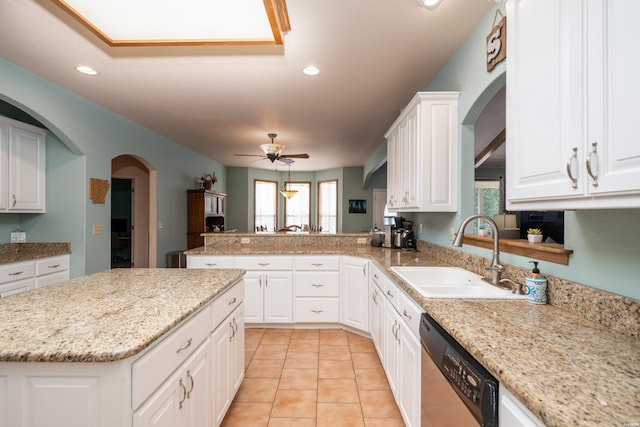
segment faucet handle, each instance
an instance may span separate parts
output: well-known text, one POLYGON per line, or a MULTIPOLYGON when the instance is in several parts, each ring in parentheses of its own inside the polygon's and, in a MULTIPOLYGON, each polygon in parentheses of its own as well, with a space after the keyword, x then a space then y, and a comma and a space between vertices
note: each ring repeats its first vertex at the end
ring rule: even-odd
POLYGON ((512 293, 519 295, 523 295, 525 293, 523 284, 514 281, 510 279, 504 278, 499 281, 499 283, 510 283, 512 286, 512 293))

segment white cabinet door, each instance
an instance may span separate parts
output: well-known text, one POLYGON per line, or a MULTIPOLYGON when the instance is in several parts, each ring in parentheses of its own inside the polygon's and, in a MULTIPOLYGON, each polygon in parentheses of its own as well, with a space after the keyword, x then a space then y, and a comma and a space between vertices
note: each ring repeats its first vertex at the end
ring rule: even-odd
POLYGON ((9 134, 9 211, 24 212, 45 212, 45 150, 44 131, 34 131, 16 127, 10 127, 9 134))
POLYGON ((9 157, 8 148, 8 139, 9 131, 8 125, 0 122, 0 212, 7 210, 9 201, 8 190, 8 155, 9 157))
POLYGON ((381 363, 385 364, 383 347, 384 339, 383 329, 384 313, 384 297, 381 291, 373 281, 370 281, 369 290, 369 295, 370 333, 381 363))
POLYGON ((178 370, 155 392, 147 402, 134 413, 133 418, 133 427, 173 427, 182 425, 182 415, 179 409, 180 403, 185 394, 183 381, 181 377, 182 372, 178 370))
POLYGON ((233 313, 222 322, 211 335, 212 357, 212 368, 211 372, 213 425, 217 426, 221 424, 228 409, 244 377, 244 320, 243 306, 239 305, 233 313))
POLYGON ((457 205, 458 131, 458 92, 418 92, 391 127, 385 136, 387 140, 388 189, 387 196, 389 210, 402 212, 441 211, 457 211, 457 205))
POLYGON ((345 256, 342 260, 341 267, 341 293, 340 297, 341 311, 341 320, 343 324, 356 328, 365 332, 369 332, 368 317, 368 267, 369 263, 366 259, 345 256))
POLYGON ((208 338, 204 342, 185 363, 183 368, 187 388, 186 399, 183 405, 183 409, 186 413, 186 421, 185 426, 211 426, 211 358, 210 339, 208 338))
POLYGON ((293 322, 293 287, 292 272, 274 272, 264 273, 264 317, 263 321, 267 323, 289 323, 293 322))
POLYGON ((398 343, 398 335, 399 319, 396 311, 389 301, 385 299, 384 306, 383 336, 384 354, 384 367, 391 390, 395 396, 398 396, 399 388, 398 362, 399 358, 398 343))
POLYGON ((512 0, 507 5, 509 42, 507 48, 507 207, 514 210, 634 207, 640 206, 640 144, 635 143, 634 111, 640 96, 640 85, 637 76, 640 71, 640 53, 635 47, 632 34, 639 32, 633 18, 640 13, 640 4, 633 0, 611 2, 602 0, 587 2, 559 2, 551 0, 512 0), (544 22, 545 30, 540 32, 540 22, 544 22))
POLYGON ((500 427, 542 427, 545 425, 540 421, 504 387, 500 384, 499 389, 499 413, 500 427))
POLYGON ((405 322, 400 322, 398 334, 399 338, 399 357, 398 361, 399 383, 399 406, 404 418, 407 427, 420 427, 421 398, 419 390, 421 389, 421 345, 419 340, 412 332, 405 322))
POLYGON ((245 322, 250 323, 259 323, 263 322, 264 316, 264 306, 263 302, 264 298, 264 290, 262 273, 258 272, 247 272, 244 277, 244 283, 245 289, 244 294, 245 316, 245 322))

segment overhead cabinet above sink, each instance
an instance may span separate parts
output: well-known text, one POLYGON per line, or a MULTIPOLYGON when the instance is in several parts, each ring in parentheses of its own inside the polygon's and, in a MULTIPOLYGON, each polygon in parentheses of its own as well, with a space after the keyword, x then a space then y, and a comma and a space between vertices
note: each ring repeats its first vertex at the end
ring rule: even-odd
POLYGON ((387 206, 390 211, 403 212, 452 212, 457 210, 457 181, 458 159, 458 92, 418 92, 385 135, 387 142, 387 206))

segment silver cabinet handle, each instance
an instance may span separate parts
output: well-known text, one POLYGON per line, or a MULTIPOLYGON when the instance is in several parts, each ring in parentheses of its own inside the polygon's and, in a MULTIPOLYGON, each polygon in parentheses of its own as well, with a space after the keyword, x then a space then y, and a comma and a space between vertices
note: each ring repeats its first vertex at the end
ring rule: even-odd
POLYGON ((56 265, 51 265, 46 268, 52 269, 60 267, 60 264, 54 264, 56 265))
POLYGON ((189 378, 190 382, 190 387, 188 391, 187 390, 186 398, 189 399, 190 397, 190 395, 194 388, 194 378, 191 376, 190 371, 191 370, 187 370, 187 377, 189 378))
POLYGON ((387 290, 386 294, 392 298, 394 298, 393 292, 392 294, 390 290, 387 290))
POLYGON ((412 316, 408 314, 406 310, 403 310, 403 315, 410 320, 412 319, 412 316))
POLYGON ((574 177, 572 171, 572 167, 574 160, 577 161, 577 154, 578 148, 574 147, 572 151, 573 151, 573 153, 567 162, 567 173, 569 178, 572 182, 572 188, 576 189, 578 187, 577 182, 577 178, 574 177))
POLYGON ((592 149, 588 155, 587 158, 586 165, 587 171, 589 175, 593 180, 592 184, 594 188, 598 186, 598 175, 593 173, 592 164, 592 156, 596 154, 596 161, 597 159, 597 147, 598 143, 593 141, 592 145, 592 149))
POLYGON ((374 279, 378 279, 380 277, 376 274, 378 273, 374 273, 373 275, 374 279))
POLYGON ((373 290, 375 291, 372 294, 372 298, 375 304, 378 305, 377 296, 377 290, 373 290))
POLYGON ((263 267, 269 266, 271 264, 269 263, 259 263, 257 264, 263 267))
POLYGON ((12 207, 15 207, 17 203, 17 199, 15 194, 13 194, 12 197, 12 207))
POLYGON ((366 264, 363 264, 363 266, 362 271, 364 276, 366 276, 367 272, 366 274, 366 264))
POLYGON ((189 338, 185 345, 177 349, 176 353, 179 353, 184 350, 188 348, 192 343, 192 338, 189 338))
POLYGON ((323 310, 312 309, 311 311, 314 313, 318 314, 323 312, 323 310))
POLYGON ((310 286, 317 288, 323 287, 325 285, 323 284, 313 284, 310 286))
POLYGON ((312 263, 311 265, 315 267, 320 267, 324 265, 323 263, 312 263))
POLYGON ((259 287, 262 287, 262 276, 260 276, 259 279, 259 287))
POLYGON ((218 264, 216 263, 205 263, 206 266, 210 267, 214 267, 218 264))
POLYGON ((182 398, 179 403, 179 409, 182 409, 184 403, 187 397, 187 391, 182 379, 179 380, 179 385, 182 389, 183 394, 182 398))
POLYGON ((230 305, 235 304, 237 300, 235 296, 234 299, 233 297, 230 301, 229 299, 228 305, 230 305))
POLYGON ((18 271, 16 272, 10 273, 7 275, 14 276, 18 276, 24 273, 24 271, 18 271))

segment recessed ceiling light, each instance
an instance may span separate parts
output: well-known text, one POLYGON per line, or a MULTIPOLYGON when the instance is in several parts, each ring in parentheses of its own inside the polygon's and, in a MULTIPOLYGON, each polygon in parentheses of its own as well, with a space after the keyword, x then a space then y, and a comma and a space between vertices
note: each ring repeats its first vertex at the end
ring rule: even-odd
POLYGON ((80 65, 81 66, 76 66, 76 70, 81 73, 92 76, 94 76, 98 74, 98 72, 92 68, 88 66, 84 66, 80 65))
POLYGON ((320 73, 320 69, 318 67, 314 66, 308 66, 303 68, 303 73, 306 75, 311 76, 315 76, 319 74, 320 73))
POLYGON ((436 5, 442 1, 440 0, 417 0, 417 3, 422 6, 431 7, 435 6, 436 5))

